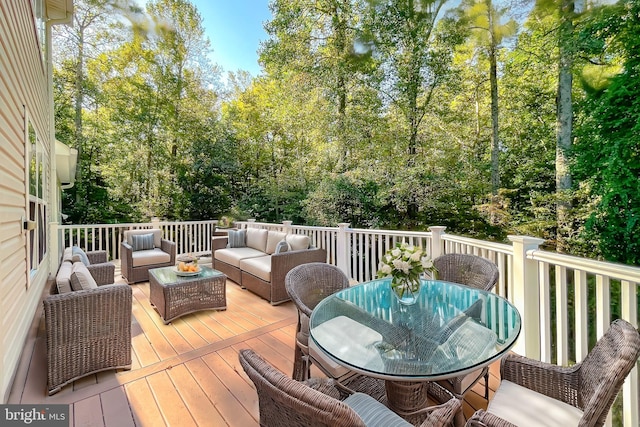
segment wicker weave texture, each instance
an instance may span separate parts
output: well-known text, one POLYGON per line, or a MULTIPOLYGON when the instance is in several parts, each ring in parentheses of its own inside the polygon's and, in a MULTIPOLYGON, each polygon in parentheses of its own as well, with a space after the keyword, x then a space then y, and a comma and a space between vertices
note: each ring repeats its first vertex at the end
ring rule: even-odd
MULTIPOLYGON (((154 305, 166 325, 178 317, 202 310, 216 309, 221 310, 226 309, 226 276, 222 273, 212 277, 204 277, 198 276, 181 278, 175 282, 163 283, 157 278, 152 269, 149 275, 150 291, 150 302, 154 305)), ((200 267, 205 270, 209 267, 200 267)))
POLYGON ((43 301, 45 317, 47 355, 48 395, 56 393, 64 386, 82 377, 105 370, 123 368, 128 370, 131 366, 131 328, 132 294, 130 287, 124 284, 103 285, 95 289, 78 291, 62 294, 50 295, 43 301))
POLYGON ((496 265, 491 261, 478 256, 466 254, 446 254, 433 259, 434 266, 437 270, 437 279, 455 283, 489 291, 494 287, 498 279, 499 271, 496 265))
MULTIPOLYGON (((534 360, 514 354, 507 355, 501 362, 501 378, 512 382, 581 409, 584 412, 579 426, 603 426, 608 413, 625 379, 636 364, 640 355, 640 333, 629 322, 619 319, 613 322, 608 330, 598 341, 582 362, 569 367, 562 367, 534 360)), ((499 419, 495 415, 475 414, 468 425, 511 426, 506 421, 499 419)))
POLYGON ((324 263, 316 262, 299 265, 291 269, 286 276, 285 285, 287 293, 298 309, 298 322, 296 332, 296 342, 294 352, 294 365, 292 377, 299 381, 308 379, 310 370, 310 362, 308 346, 309 332, 309 319, 313 310, 318 303, 328 296, 349 286, 349 281, 347 277, 338 267, 324 263))
MULTIPOLYGON (((332 379, 311 379, 304 382, 299 382, 288 377, 268 363, 252 350, 245 349, 240 351, 239 359, 243 368, 254 384, 258 393, 260 417, 260 425, 269 427, 326 426, 336 427, 347 426, 357 427, 364 426, 362 419, 348 406, 336 397, 345 395, 332 379)), ((455 415, 460 413, 461 402, 454 398, 431 409, 420 425, 424 427, 451 426, 455 415)))

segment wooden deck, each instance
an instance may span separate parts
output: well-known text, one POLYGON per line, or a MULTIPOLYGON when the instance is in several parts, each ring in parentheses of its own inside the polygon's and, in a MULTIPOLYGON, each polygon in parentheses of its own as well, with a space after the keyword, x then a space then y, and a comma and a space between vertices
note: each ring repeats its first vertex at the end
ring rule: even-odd
MULTIPOLYGON (((46 362, 43 313, 40 305, 20 362, 8 403, 51 404, 70 404, 70 426, 104 426, 108 427, 145 426, 258 426, 258 401, 253 385, 238 362, 238 350, 245 348, 252 348, 280 370, 290 375, 293 364, 294 335, 297 317, 295 306, 290 302, 275 306, 248 291, 242 289, 232 281, 227 281, 227 311, 205 311, 184 316, 165 326, 149 302, 149 282, 133 285, 132 369, 128 371, 108 371, 82 378, 49 398, 46 393, 46 362)), ((465 397, 464 412, 467 417, 477 409, 486 408, 487 402, 483 397, 484 386, 482 381, 465 397)), ((498 384, 498 364, 491 366, 490 388, 492 394, 498 384)), ((311 375, 320 376, 321 372, 314 368, 311 375)), ((117 270, 116 279, 121 280, 117 270)))

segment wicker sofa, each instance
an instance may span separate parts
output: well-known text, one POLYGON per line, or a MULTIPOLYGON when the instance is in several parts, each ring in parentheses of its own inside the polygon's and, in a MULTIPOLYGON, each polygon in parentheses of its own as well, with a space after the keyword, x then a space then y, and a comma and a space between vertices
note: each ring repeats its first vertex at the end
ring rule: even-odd
POLYGON ((243 230, 229 231, 229 236, 212 236, 212 259, 214 268, 226 274, 228 278, 243 287, 264 298, 274 305, 284 302, 290 299, 285 287, 285 276, 295 266, 311 262, 326 262, 326 250, 312 247, 308 236, 291 234, 272 230, 253 228, 248 228, 243 230), (246 233, 243 242, 235 242, 237 232, 246 233), (279 252, 279 246, 287 248, 284 252, 279 252))
POLYGON ((43 300, 45 319, 47 358, 47 387, 49 396, 56 393, 64 386, 82 377, 102 371, 113 369, 131 369, 131 330, 132 292, 130 287, 124 283, 113 284, 115 266, 111 263, 97 261, 106 259, 106 253, 86 253, 93 264, 85 267, 95 281, 92 285, 80 290, 73 290, 77 281, 74 274, 82 262, 64 258, 56 276, 56 285, 52 289, 52 293, 43 300))
POLYGON ((162 238, 162 230, 158 229, 138 229, 124 231, 124 238, 120 245, 121 268, 122 276, 130 283, 149 281, 149 275, 148 271, 153 268, 172 266, 176 264, 176 243, 162 238), (150 234, 153 234, 153 243, 151 247, 144 247, 141 249, 135 247, 134 239, 150 234))

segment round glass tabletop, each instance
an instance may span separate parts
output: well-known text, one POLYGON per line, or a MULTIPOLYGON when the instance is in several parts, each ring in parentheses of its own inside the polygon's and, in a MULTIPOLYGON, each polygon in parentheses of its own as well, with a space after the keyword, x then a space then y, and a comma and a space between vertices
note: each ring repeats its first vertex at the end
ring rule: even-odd
POLYGON ((457 284, 431 280, 423 280, 418 301, 412 305, 401 305, 391 290, 390 279, 379 279, 357 285, 338 292, 320 302, 313 311, 310 321, 310 335, 319 347, 338 363, 365 374, 386 379, 435 380, 458 376, 486 366, 500 357, 513 346, 520 332, 521 324, 520 315, 513 305, 497 294, 457 284))

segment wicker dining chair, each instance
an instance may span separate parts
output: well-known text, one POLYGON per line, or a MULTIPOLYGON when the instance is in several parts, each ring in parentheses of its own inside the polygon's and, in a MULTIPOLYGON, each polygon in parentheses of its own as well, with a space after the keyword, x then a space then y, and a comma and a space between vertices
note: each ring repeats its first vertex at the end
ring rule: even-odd
POLYGON ((309 320, 313 309, 325 298, 340 290, 347 288, 349 284, 348 278, 338 267, 324 263, 317 262, 303 264, 295 267, 288 272, 285 279, 285 286, 288 294, 298 309, 298 322, 296 330, 296 340, 294 352, 294 364, 292 377, 300 382, 310 377, 310 367, 313 359, 318 367, 327 375, 334 378, 346 377, 351 373, 348 369, 338 366, 327 358, 322 352, 310 350, 309 345, 315 345, 309 342, 309 320), (310 356, 311 351, 315 357, 310 356))
MULTIPOLYGON (((337 386, 335 380, 328 378, 313 378, 300 382, 290 378, 267 362, 252 350, 240 350, 239 359, 244 370, 257 388, 259 407, 259 421, 261 426, 276 427, 306 427, 310 426, 351 427, 393 427, 413 426, 381 403, 367 394, 361 393, 345 394, 343 389, 337 386)), ((424 427, 452 426, 455 416, 461 413, 462 402, 449 393, 450 399, 440 404, 428 408, 424 419, 420 425, 424 427)))
POLYGON ((608 413, 625 379, 636 364, 640 355, 640 334, 634 326, 624 320, 618 319, 612 323, 609 329, 599 340, 583 361, 570 367, 563 367, 534 360, 513 354, 508 355, 501 361, 501 383, 494 397, 489 403, 487 411, 477 411, 467 422, 467 426, 497 426, 504 427, 538 425, 587 426, 603 426, 608 413))
MULTIPOLYGON (((499 275, 499 271, 496 265, 491 261, 478 256, 466 254, 457 254, 446 254, 438 257, 433 260, 434 267, 436 268, 436 278, 440 280, 461 284, 475 288, 489 291, 496 285, 499 275)), ((485 381, 485 399, 488 399, 489 393, 489 369, 487 368, 479 369, 466 375, 440 381, 440 384, 448 389, 458 396, 461 397, 483 377, 485 381)))

